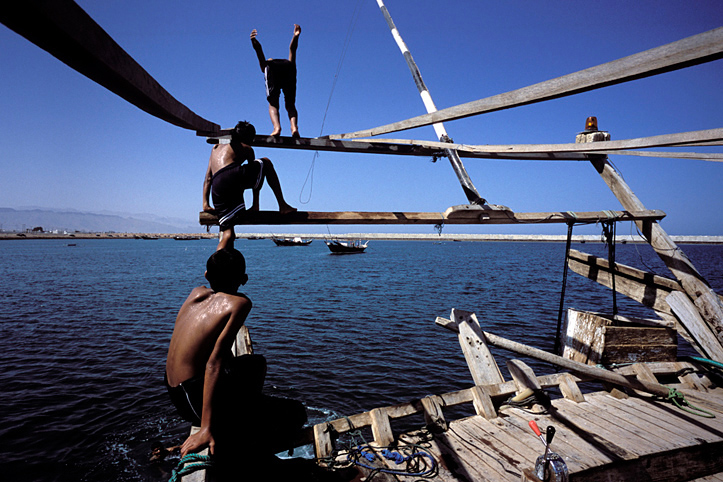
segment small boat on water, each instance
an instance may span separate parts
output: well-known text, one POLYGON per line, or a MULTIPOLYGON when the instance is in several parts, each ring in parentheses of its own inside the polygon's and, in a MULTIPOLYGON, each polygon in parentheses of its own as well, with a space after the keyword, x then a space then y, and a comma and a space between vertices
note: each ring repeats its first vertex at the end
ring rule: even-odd
POLYGON ((363 242, 358 239, 356 240, 348 240, 344 241, 334 240, 326 240, 325 242, 332 254, 346 254, 363 253, 368 246, 368 242, 363 242))
POLYGON ((199 236, 174 236, 174 240, 182 241, 195 240, 199 240, 202 238, 199 236))
POLYGON ((273 242, 278 246, 306 246, 310 245, 313 240, 311 239, 305 240, 300 237, 284 238, 272 237, 273 242))

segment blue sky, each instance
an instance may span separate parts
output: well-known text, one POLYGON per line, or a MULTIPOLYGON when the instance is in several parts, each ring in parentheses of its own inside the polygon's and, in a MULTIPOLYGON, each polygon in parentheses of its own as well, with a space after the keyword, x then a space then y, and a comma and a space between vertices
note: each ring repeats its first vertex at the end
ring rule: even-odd
MULTIPOLYGON (((302 25, 298 54, 298 106, 300 133, 306 137, 349 132, 394 122, 425 113, 411 75, 374 0, 322 1, 317 0, 264 2, 161 0, 95 1, 77 2, 128 52, 174 96, 198 114, 227 128, 244 119, 255 124, 259 133, 271 132, 261 73, 248 37, 254 27, 268 57, 286 57, 294 23, 302 25), (344 44, 357 8, 358 14, 331 102, 326 109, 344 44)), ((201 186, 211 148, 203 138, 148 115, 84 77, 5 27, 0 25, 0 207, 35 206, 97 212, 150 213, 197 222, 201 204, 201 186)), ((387 0, 386 5, 414 57, 438 109, 483 98, 561 76, 721 26, 723 1, 708 1, 508 2, 470 1, 387 0)), ((723 61, 719 61, 558 100, 445 123, 455 142, 471 144, 572 143, 588 115, 595 115, 614 140, 723 127, 723 61)), ((467 201, 448 162, 429 159, 322 152, 313 164, 314 152, 256 148, 256 154, 274 159, 288 203, 309 211, 440 211, 467 201)), ((478 191, 492 203, 503 204, 518 212, 619 210, 621 206, 588 162, 463 160, 478 191)), ((723 235, 723 163, 614 155, 611 159, 648 209, 661 209, 669 215, 661 224, 670 234, 723 235)), ((446 227, 445 232, 565 234, 565 225, 446 227)), ((332 233, 364 230, 433 232, 433 227, 329 226, 332 233)), ((238 228, 238 232, 327 231, 324 226, 238 228)), ((385 137, 436 140, 431 125, 385 137)), ((277 208, 269 189, 263 189, 262 209, 277 208)), ((288 121, 282 111, 283 134, 289 135, 288 121)), ((589 227, 578 232, 599 232, 599 227, 589 227)), ((627 223, 617 233, 629 234, 627 223)))

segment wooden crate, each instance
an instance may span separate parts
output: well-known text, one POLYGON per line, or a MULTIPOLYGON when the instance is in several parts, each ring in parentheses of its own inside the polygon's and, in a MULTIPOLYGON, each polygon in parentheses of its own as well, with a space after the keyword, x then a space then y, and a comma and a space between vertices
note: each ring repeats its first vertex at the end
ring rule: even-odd
POLYGON ((602 364, 606 365, 613 364, 646 362, 675 361, 677 357, 677 332, 670 323, 664 321, 616 316, 569 309, 562 335, 563 357, 591 365, 602 364))

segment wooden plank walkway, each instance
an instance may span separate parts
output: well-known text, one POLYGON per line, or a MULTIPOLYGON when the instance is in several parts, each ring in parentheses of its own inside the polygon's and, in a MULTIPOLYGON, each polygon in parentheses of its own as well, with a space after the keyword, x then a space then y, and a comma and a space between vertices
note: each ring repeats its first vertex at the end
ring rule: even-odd
POLYGON ((553 400, 550 414, 538 415, 516 408, 504 409, 493 419, 476 416, 450 422, 447 432, 435 434, 425 448, 439 463, 438 481, 502 481, 521 480, 524 471, 534 469, 536 458, 544 452, 544 446, 527 424, 534 419, 542 429, 552 424, 557 431, 550 449, 562 457, 568 466, 570 481, 645 480, 686 481, 690 480, 719 481, 723 470, 723 416, 708 419, 689 414, 665 402, 633 397, 620 400, 604 391, 584 395, 587 401, 579 403, 565 399, 553 400))

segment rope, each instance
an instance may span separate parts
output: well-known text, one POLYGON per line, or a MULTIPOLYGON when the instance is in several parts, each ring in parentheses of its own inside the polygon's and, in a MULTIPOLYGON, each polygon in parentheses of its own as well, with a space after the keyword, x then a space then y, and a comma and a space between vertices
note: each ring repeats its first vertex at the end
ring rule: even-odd
POLYGON ((408 444, 407 448, 411 448, 411 453, 405 456, 399 451, 390 450, 390 447, 381 447, 380 456, 375 452, 373 448, 368 445, 360 445, 349 450, 347 457, 348 461, 354 464, 368 469, 374 472, 365 480, 369 480, 377 473, 382 473, 415 477, 432 477, 436 475, 437 469, 437 464, 434 458, 427 452, 420 449, 418 445, 414 444, 408 444), (406 464, 404 468, 396 469, 377 467, 369 464, 376 460, 380 460, 383 458, 392 461, 397 465, 406 464))
MULTIPOLYGON (((323 130, 333 94, 350 41, 354 29, 358 18, 358 13, 360 9, 361 0, 359 0, 354 10, 343 46, 341 54, 334 77, 330 93, 322 121, 319 136, 323 135, 323 130)), ((309 204, 313 190, 313 174, 315 162, 319 155, 319 151, 315 151, 309 171, 300 191, 299 198, 300 203, 305 204, 309 204), (306 201, 303 201, 301 196, 309 178, 311 178, 311 181, 309 189, 309 195, 306 201)))
POLYGON ((211 468, 213 465, 211 457, 197 454, 189 454, 183 457, 182 457, 175 469, 173 469, 169 482, 175 482, 179 479, 197 470, 211 468))
POLYGON ((675 388, 670 387, 666 399, 671 401, 680 409, 692 414, 700 416, 706 418, 715 418, 715 415, 712 413, 699 407, 694 406, 687 401, 682 393, 675 388))
POLYGON ((609 220, 601 222, 602 227, 608 249, 608 254, 611 273, 613 302, 613 317, 618 314, 616 283, 615 268, 615 248, 616 224, 614 220, 609 220))

